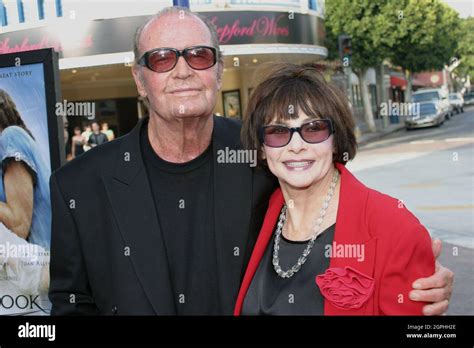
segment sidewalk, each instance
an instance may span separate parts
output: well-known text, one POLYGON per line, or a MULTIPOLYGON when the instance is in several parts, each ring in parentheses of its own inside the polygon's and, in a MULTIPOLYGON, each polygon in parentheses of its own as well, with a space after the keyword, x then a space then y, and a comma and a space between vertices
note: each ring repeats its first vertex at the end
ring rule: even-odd
POLYGON ((447 315, 474 315, 474 298, 473 294, 474 282, 474 275, 472 271, 474 264, 474 250, 458 246, 453 245, 443 241, 442 246, 442 251, 439 260, 442 265, 450 269, 455 274, 453 291, 450 302, 447 315))
POLYGON ((384 137, 389 134, 393 133, 397 131, 406 128, 403 121, 399 123, 395 124, 388 124, 387 128, 382 128, 383 124, 381 119, 376 119, 375 122, 377 131, 373 133, 369 132, 367 127, 365 123, 358 123, 357 126, 359 130, 359 136, 357 136, 357 140, 358 146, 362 146, 374 141, 378 140, 384 137))

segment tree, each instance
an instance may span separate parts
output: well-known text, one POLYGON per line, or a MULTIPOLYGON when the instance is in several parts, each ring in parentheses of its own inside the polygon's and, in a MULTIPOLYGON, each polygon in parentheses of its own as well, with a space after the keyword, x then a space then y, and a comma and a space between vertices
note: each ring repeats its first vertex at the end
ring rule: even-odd
POLYGON ((466 19, 461 19, 460 23, 460 27, 458 43, 458 47, 456 55, 460 62, 459 66, 454 70, 456 74, 461 77, 468 77, 466 76, 474 77, 474 17, 470 17, 466 19))
POLYGON ((387 48, 394 45, 396 41, 396 32, 392 30, 394 17, 386 11, 391 0, 335 0, 326 2, 326 13, 325 24, 327 30, 332 37, 342 34, 348 34, 352 39, 352 65, 354 72, 358 75, 364 109, 364 115, 368 128, 373 133, 376 129, 374 119, 369 97, 368 87, 365 78, 366 73, 369 68, 379 65, 388 54, 387 48))
POLYGON ((398 13, 398 19, 394 28, 396 41, 389 51, 389 57, 392 63, 403 68, 408 82, 406 97, 407 101, 411 99, 412 81, 412 74, 418 72, 443 69, 455 55, 459 30, 459 19, 457 13, 446 5, 437 0, 400 0, 389 5, 389 12, 398 13))

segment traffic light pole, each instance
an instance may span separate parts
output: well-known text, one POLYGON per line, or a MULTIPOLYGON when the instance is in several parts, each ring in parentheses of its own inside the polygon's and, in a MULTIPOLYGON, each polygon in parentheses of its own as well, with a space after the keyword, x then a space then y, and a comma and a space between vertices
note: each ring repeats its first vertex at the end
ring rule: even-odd
POLYGON ((348 98, 352 108, 354 109, 354 105, 352 95, 352 82, 351 80, 352 70, 350 66, 344 68, 344 72, 346 76, 347 80, 347 88, 348 98))
MULTIPOLYGON (((343 68, 344 74, 346 75, 347 81, 347 92, 348 98, 351 108, 352 113, 354 118, 354 120, 356 120, 355 113, 355 108, 354 101, 352 95, 352 80, 351 82, 352 76, 352 70, 350 66, 347 66, 343 68)), ((354 129, 357 140, 359 138, 361 134, 358 126, 356 123, 355 130, 354 129)))

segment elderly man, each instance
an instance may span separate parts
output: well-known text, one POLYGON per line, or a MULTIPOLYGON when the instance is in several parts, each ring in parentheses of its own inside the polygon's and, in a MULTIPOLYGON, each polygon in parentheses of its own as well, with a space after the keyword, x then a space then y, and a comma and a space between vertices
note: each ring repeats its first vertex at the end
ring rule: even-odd
MULTIPOLYGON (((215 159, 219 151, 239 148, 240 123, 213 115, 217 94, 222 85, 223 62, 215 29, 208 21, 184 8, 168 8, 155 15, 137 31, 134 50, 136 58, 133 73, 139 93, 149 103, 149 117, 139 122, 129 134, 92 150, 68 164, 51 176, 53 219, 50 296, 53 314, 189 315, 197 314, 232 315, 241 279, 261 225, 269 197, 275 186, 274 180, 246 163, 221 163, 215 159)), ((433 314, 442 314, 446 309, 452 282, 451 272, 440 266, 434 276, 420 281, 419 300, 437 303, 425 307, 433 314)))

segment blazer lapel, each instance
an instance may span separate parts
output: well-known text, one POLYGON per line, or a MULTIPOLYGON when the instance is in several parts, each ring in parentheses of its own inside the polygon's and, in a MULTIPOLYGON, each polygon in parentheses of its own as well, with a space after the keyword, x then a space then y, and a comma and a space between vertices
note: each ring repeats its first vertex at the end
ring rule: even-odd
MULTIPOLYGON (((361 183, 341 164, 335 164, 341 173, 341 183, 338 209, 336 227, 332 249, 332 256, 330 260, 330 268, 338 268, 351 267, 368 276, 373 278, 374 272, 376 245, 376 238, 369 235, 366 227, 365 210, 365 204, 369 190, 361 183), (361 257, 353 257, 356 255, 337 255, 338 247, 342 248, 349 246, 361 252, 361 257)), ((331 302, 325 299, 324 311, 325 315, 365 315, 368 310, 370 315, 372 310, 365 305, 358 309, 345 310, 334 306, 331 302)), ((368 303, 372 301, 369 298, 368 303)))
POLYGON ((219 163, 219 156, 226 152, 241 149, 239 131, 233 137, 228 126, 223 121, 229 121, 218 117, 214 117, 213 145, 214 159, 214 212, 216 251, 221 308, 223 313, 231 314, 240 284, 245 252, 250 225, 252 190, 252 170, 248 163, 219 163))
POLYGON ((143 119, 123 140, 120 153, 118 155, 116 168, 112 176, 104 176, 103 180, 115 218, 117 222, 117 227, 121 234, 124 241, 124 245, 129 248, 129 256, 139 280, 156 314, 163 315, 176 315, 174 296, 172 291, 167 257, 148 178, 144 165, 141 153, 139 140, 140 130, 144 123, 143 119))

